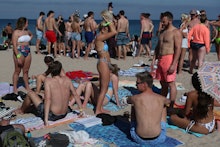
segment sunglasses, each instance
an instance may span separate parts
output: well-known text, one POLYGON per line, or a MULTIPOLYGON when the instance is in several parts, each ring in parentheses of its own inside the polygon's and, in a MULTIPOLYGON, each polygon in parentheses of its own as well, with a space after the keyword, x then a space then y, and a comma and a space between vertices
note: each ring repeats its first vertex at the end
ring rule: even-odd
POLYGON ((142 84, 144 82, 137 82, 136 80, 136 85, 142 84))

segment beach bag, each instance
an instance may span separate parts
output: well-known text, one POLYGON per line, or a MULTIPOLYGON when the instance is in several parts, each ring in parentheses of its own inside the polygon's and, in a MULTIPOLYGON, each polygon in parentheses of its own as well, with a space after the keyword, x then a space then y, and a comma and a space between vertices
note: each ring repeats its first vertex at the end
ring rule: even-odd
POLYGON ((68 136, 64 134, 56 133, 53 134, 49 133, 48 135, 47 133, 47 137, 46 144, 47 146, 56 147, 67 147, 69 144, 69 140, 68 136))
POLYGON ((0 146, 5 147, 30 147, 30 145, 24 136, 25 135, 23 135, 17 130, 13 128, 14 129, 10 129, 5 131, 1 134, 2 145, 0 146))

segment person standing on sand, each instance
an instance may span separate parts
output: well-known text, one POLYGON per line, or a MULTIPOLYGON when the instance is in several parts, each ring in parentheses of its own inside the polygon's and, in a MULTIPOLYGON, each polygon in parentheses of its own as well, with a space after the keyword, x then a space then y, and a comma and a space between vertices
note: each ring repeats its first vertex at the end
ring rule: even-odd
POLYGON ((173 16, 171 12, 167 11, 162 14, 161 21, 163 29, 163 30, 160 34, 158 39, 158 43, 155 49, 155 51, 152 62, 152 68, 155 63, 155 60, 158 59, 158 67, 156 73, 156 78, 160 80, 160 83, 162 87, 161 91, 161 95, 165 96, 166 97, 168 93, 169 88, 170 90, 170 98, 171 102, 170 107, 172 108, 175 102, 177 91, 175 82, 176 78, 176 74, 177 66, 179 59, 181 51, 182 35, 180 31, 180 30, 173 26, 173 16))
POLYGON ((65 44, 67 49, 66 52, 70 52, 71 51, 69 42, 71 41, 72 35, 72 27, 71 27, 73 19, 72 16, 69 16, 69 18, 67 22, 65 24, 65 30, 66 28, 65 37, 65 44))
POLYGON ((7 35, 7 40, 9 48, 11 48, 12 40, 13 29, 11 25, 11 23, 8 23, 6 27, 5 26, 5 31, 7 35))
POLYGON ((86 51, 85 52, 84 59, 87 60, 90 52, 92 48, 94 41, 95 36, 95 32, 97 28, 97 24, 94 19, 94 12, 90 11, 88 13, 88 17, 85 19, 84 24, 85 34, 85 38, 87 45, 86 51))
POLYGON ((59 61, 55 61, 50 65, 51 69, 51 73, 52 77, 47 77, 45 80, 45 87, 44 100, 41 99, 35 92, 31 91, 29 91, 21 107, 15 111, 17 114, 21 114, 26 112, 26 111, 33 103, 35 107, 36 107, 38 116, 42 118, 44 120, 44 124, 47 126, 49 125, 48 121, 55 121, 61 119, 65 117, 69 111, 69 107, 68 106, 70 97, 73 96, 75 97, 78 105, 80 109, 80 112, 82 112, 82 105, 80 99, 75 90, 71 81, 68 77, 64 76, 60 76, 62 69, 62 65, 59 61))
POLYGON ((41 41, 43 37, 44 26, 43 25, 43 18, 45 15, 45 13, 44 12, 40 12, 39 16, 37 20, 36 27, 36 38, 37 36, 36 43, 36 53, 39 54, 40 54, 39 46, 40 46, 41 41))
POLYGON ((131 136, 134 140, 136 142, 141 145, 146 146, 158 146, 164 142, 165 142, 166 138, 166 114, 167 114, 165 105, 169 103, 169 101, 165 97, 155 93, 152 91, 153 79, 153 78, 150 73, 148 71, 136 74, 136 78, 137 78, 136 84, 137 88, 141 93, 133 96, 129 96, 127 100, 127 104, 132 104, 131 111, 131 127, 130 132, 131 136))
POLYGON ((150 57, 150 51, 149 42, 151 38, 152 32, 154 27, 151 20, 149 18, 149 14, 145 13, 141 13, 140 17, 141 27, 140 39, 141 43, 139 52, 137 56, 138 58, 141 55, 145 48, 146 48, 146 56, 150 57))
POLYGON ((47 18, 45 20, 44 27, 45 37, 47 38, 48 44, 48 54, 51 54, 51 50, 52 44, 53 42, 54 48, 54 56, 57 57, 57 40, 55 31, 57 31, 58 32, 60 36, 62 36, 61 32, 58 30, 54 16, 54 11, 50 10, 47 15, 47 18))
POLYGON ((125 18, 124 14, 125 14, 124 10, 121 10, 119 13, 119 17, 120 17, 117 24, 117 32, 118 34, 116 35, 117 47, 118 52, 117 50, 118 61, 121 57, 121 52, 123 52, 123 59, 125 60, 127 55, 127 51, 126 46, 130 41, 129 26, 129 22, 127 18, 125 18))
POLYGON ((28 30, 27 29, 28 25, 28 21, 27 18, 23 17, 21 17, 17 20, 16 24, 16 28, 13 32, 12 36, 13 52, 13 56, 15 69, 13 75, 13 90, 16 95, 18 92, 17 88, 19 73, 20 75, 21 70, 23 70, 23 78, 25 85, 26 90, 29 91, 30 89, 28 81, 29 76, 28 76, 31 63, 31 54, 29 44, 33 36, 31 32, 28 30))
POLYGON ((99 32, 100 32, 97 36, 95 40, 95 48, 98 54, 99 58, 97 64, 97 69, 99 73, 100 79, 100 94, 99 94, 96 108, 95 113, 96 115, 102 113, 109 113, 109 111, 103 109, 103 102, 108 89, 108 85, 110 80, 110 73, 109 66, 111 62, 110 61, 110 56, 108 50, 108 46, 106 42, 106 40, 115 35, 116 35, 117 32, 114 25, 113 20, 113 15, 107 10, 105 10, 101 12, 101 15, 103 19, 99 26, 99 32))

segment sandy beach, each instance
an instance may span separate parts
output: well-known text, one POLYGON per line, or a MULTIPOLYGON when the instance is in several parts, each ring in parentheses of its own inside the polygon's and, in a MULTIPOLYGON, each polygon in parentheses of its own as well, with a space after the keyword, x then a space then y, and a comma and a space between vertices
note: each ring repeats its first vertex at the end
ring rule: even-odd
MULTIPOLYGON (((167 129, 167 135, 171 137, 175 138, 183 142, 185 147, 197 147, 201 146, 208 147, 215 147, 220 146, 220 132, 216 131, 213 133, 199 138, 189 134, 184 133, 179 130, 167 129)), ((96 67, 97 59, 91 58, 88 60, 84 60, 83 58, 77 59, 72 59, 69 57, 62 56, 55 59, 60 61, 63 65, 63 67, 66 72, 69 71, 80 70, 87 71, 95 73, 99 73, 98 72, 96 67)), ((12 49, 9 49, 5 51, 0 51, 0 65, 1 69, 0 72, 0 82, 7 82, 12 83, 12 76, 14 69, 14 65, 12 56, 13 54, 12 49)), ((31 46, 32 56, 32 61, 29 76, 39 74, 44 72, 47 68, 43 61, 45 55, 38 55, 34 53, 35 49, 35 46, 31 46)), ((185 70, 181 75, 177 75, 177 82, 182 84, 185 90, 179 90, 177 96, 176 102, 180 104, 179 99, 183 93, 191 90, 192 88, 191 79, 191 75, 185 70)), ((142 57, 138 59, 131 57, 127 57, 125 61, 123 60, 119 60, 111 59, 111 62, 118 65, 121 70, 127 70, 133 66, 133 64, 138 63, 140 59, 146 64, 150 65, 150 61, 146 58, 142 57)), ((67 124, 54 128, 37 130, 32 132, 32 136, 35 137, 42 136, 48 132, 52 132, 64 129, 69 129, 67 124)), ((206 56, 206 61, 216 61, 217 57, 216 53, 211 53, 206 56)), ((4 101, 8 106, 18 107, 22 104, 20 102, 8 101, 4 101)), ((119 115, 119 114, 123 115, 124 111, 128 111, 130 107, 126 107, 120 111, 111 113, 113 115, 119 115)), ((135 81, 137 79, 134 77, 120 77, 120 80, 131 80, 135 81)), ((86 113, 92 115, 95 113, 91 109, 87 108, 86 113)), ((19 114, 17 117, 21 117, 19 114)), ((219 108, 214 108, 219 110, 219 108)))

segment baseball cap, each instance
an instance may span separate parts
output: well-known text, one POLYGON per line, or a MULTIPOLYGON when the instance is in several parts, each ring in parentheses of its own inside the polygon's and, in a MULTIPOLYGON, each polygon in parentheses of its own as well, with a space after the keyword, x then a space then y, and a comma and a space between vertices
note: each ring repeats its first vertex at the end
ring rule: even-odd
POLYGON ((195 15, 197 14, 197 11, 193 9, 193 10, 190 11, 190 14, 195 15))

